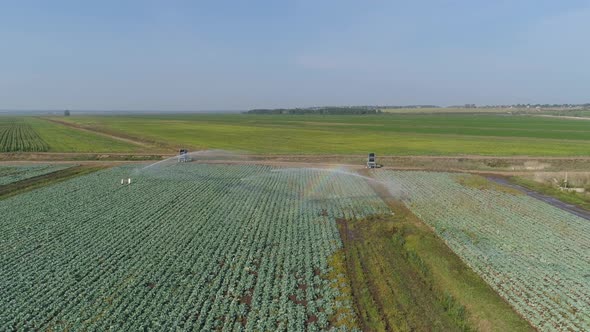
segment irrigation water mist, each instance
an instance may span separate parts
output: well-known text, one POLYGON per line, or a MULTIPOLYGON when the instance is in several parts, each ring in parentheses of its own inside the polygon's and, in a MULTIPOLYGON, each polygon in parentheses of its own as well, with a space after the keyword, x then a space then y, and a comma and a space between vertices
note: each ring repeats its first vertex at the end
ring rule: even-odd
MULTIPOLYGON (((391 181, 386 181, 363 175, 339 165, 327 168, 313 167, 273 168, 264 173, 245 177, 240 180, 247 181, 266 176, 286 176, 291 173, 308 173, 323 174, 319 176, 311 178, 303 190, 302 194, 313 194, 320 188, 330 184, 334 176, 348 176, 364 180, 371 185, 379 185, 378 190, 386 191, 389 196, 399 199, 403 198, 403 193, 400 186, 391 181)), ((194 162, 231 162, 238 163, 253 159, 246 154, 227 151, 225 150, 202 150, 185 154, 194 162)), ((133 170, 133 176, 144 174, 157 174, 163 171, 168 167, 174 165, 180 166, 184 163, 178 163, 179 156, 174 156, 133 170)))
POLYGON ((381 182, 373 178, 356 173, 350 171, 345 169, 339 168, 320 168, 307 167, 303 168, 291 168, 275 169, 270 172, 276 173, 279 172, 298 172, 307 171, 326 172, 333 173, 361 178, 370 181, 381 182))
MULTIPOLYGON (((224 150, 214 149, 216 150, 202 150, 188 153, 184 156, 190 158, 193 162, 206 161, 244 161, 249 159, 248 155, 224 150)), ((172 165, 178 163, 178 158, 181 157, 177 155, 168 158, 134 170, 134 175, 137 175, 145 171, 153 170, 157 170, 161 167, 172 165)))
POLYGON ((347 176, 351 176, 357 178, 362 179, 368 182, 373 185, 378 185, 385 189, 391 197, 399 199, 403 198, 403 193, 401 188, 392 181, 385 181, 376 179, 368 176, 362 175, 347 169, 342 166, 336 166, 338 167, 326 168, 305 167, 299 168, 284 168, 274 169, 269 172, 274 173, 280 173, 303 172, 322 172, 328 174, 329 177, 324 179, 325 181, 329 181, 331 176, 336 175, 347 176))

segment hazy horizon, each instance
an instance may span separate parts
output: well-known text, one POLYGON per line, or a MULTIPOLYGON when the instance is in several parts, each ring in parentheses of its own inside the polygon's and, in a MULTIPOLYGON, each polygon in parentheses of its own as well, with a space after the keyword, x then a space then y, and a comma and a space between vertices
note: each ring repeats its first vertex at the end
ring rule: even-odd
POLYGON ((590 78, 590 49, 585 36, 590 29, 590 4, 585 1, 558 2, 545 0, 479 2, 469 1, 423 1, 410 3, 395 1, 318 1, 302 0, 285 2, 261 1, 240 2, 140 1, 108 1, 94 3, 70 1, 31 1, 0 4, 0 38, 3 48, 0 64, 0 110, 105 110, 132 111, 165 110, 174 112, 228 110, 237 111, 255 108, 280 108, 334 105, 397 105, 428 104, 445 106, 469 103, 481 105, 587 103, 590 78))

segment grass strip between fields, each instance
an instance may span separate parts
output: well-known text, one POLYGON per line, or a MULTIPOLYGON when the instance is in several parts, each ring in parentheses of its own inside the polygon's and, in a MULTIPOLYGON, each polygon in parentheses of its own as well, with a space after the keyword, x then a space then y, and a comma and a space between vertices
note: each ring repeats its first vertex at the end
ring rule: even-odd
POLYGON ((374 216, 358 220, 338 220, 338 227, 343 243, 343 249, 335 254, 331 262, 332 268, 341 272, 340 277, 345 276, 355 309, 359 327, 364 331, 434 331, 533 331, 532 327, 478 275, 452 251, 440 237, 417 217, 402 203, 391 197, 387 190, 378 183, 370 184, 392 210, 393 214, 374 216))
POLYGON ((356 309, 363 331, 390 331, 394 330, 411 331, 417 330, 424 331, 432 330, 459 331, 470 330, 465 315, 465 309, 449 294, 434 288, 430 270, 415 252, 409 250, 404 244, 408 229, 391 217, 379 216, 355 221, 340 220, 338 224, 344 243, 348 274, 352 287, 356 309))
POLYGON ((81 165, 34 177, 15 182, 5 185, 0 186, 0 200, 19 194, 39 188, 47 186, 67 180, 75 177, 84 175, 107 168, 107 166, 91 166, 81 165))

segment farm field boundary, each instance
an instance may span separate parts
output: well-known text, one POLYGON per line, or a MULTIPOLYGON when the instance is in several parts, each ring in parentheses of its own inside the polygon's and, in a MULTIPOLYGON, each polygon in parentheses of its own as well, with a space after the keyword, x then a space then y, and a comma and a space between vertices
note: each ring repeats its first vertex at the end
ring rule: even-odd
POLYGON ((0 165, 0 185, 4 185, 47 174, 62 170, 71 167, 76 166, 71 164, 67 164, 32 164, 24 165, 0 165))
MULTIPOLYGON (((93 133, 83 131, 60 124, 48 121, 35 117, 24 117, 16 117, 16 119, 34 130, 41 139, 47 144, 48 148, 45 152, 92 152, 96 153, 103 152, 127 152, 132 153, 141 151, 140 146, 117 140, 93 133)), ((0 117, 0 124, 4 123, 7 119, 0 117)))
POLYGON ((584 219, 526 195, 462 185, 458 179, 459 174, 407 171, 377 171, 373 173, 377 179, 391 183, 404 192, 403 201, 409 209, 434 230, 456 254, 536 328, 545 331, 587 331, 590 327, 589 279, 587 274, 589 258, 587 249, 590 242, 589 234, 590 224, 584 219))
MULTIPOLYGON (((341 255, 346 267, 346 274, 350 280, 355 307, 363 328, 367 330, 457 330, 532 331, 532 327, 478 275, 456 255, 434 231, 419 219, 380 183, 369 181, 369 185, 393 211, 394 215, 378 215, 358 220, 338 220, 338 226, 345 249, 336 255, 341 255)), ((370 175, 366 170, 358 173, 370 175)))
POLYGON ((4 185, 0 185, 0 200, 16 195, 39 188, 55 184, 76 177, 84 175, 107 168, 106 166, 97 166, 99 165, 85 166, 76 166, 37 176, 4 185))
MULTIPOLYGON (((590 170, 590 157, 518 157, 460 156, 456 157, 446 156, 387 156, 378 154, 378 162, 386 168, 395 169, 417 169, 443 171, 475 171, 510 174, 516 175, 529 172, 545 172, 560 171, 566 168, 571 172, 578 171, 582 172, 590 170)), ((151 152, 137 153, 112 152, 104 153, 81 153, 71 152, 65 153, 49 152, 24 153, 0 153, 0 162, 6 161, 125 161, 158 160, 173 157, 175 153, 155 153, 151 152)), ((240 158, 235 162, 244 163, 254 163, 299 164, 344 164, 352 167, 365 165, 367 155, 319 155, 295 154, 276 155, 254 154, 237 154, 240 158)), ((230 160, 221 160, 220 162, 233 162, 230 160)), ((215 162, 213 159, 207 162, 215 162)))
POLYGON ((97 127, 79 125, 74 122, 58 120, 54 118, 38 117, 42 120, 51 122, 69 127, 78 130, 95 134, 127 143, 139 146, 145 149, 151 148, 154 149, 159 144, 161 148, 163 144, 143 138, 140 138, 109 130, 96 128, 97 127))
POLYGON ((0 153, 0 162, 16 162, 14 161, 30 162, 41 161, 39 162, 58 161, 138 161, 160 160, 174 156, 171 154, 133 153, 68 153, 46 152, 42 153, 0 153))

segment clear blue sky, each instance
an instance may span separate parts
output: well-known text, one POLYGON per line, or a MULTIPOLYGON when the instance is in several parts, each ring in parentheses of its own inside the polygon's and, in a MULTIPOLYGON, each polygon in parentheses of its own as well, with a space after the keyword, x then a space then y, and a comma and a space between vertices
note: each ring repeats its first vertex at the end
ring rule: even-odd
POLYGON ((290 1, 126 1, 122 0, 80 1, 14 1, 0 2, 0 109, 218 110, 325 105, 369 104, 415 104, 578 103, 590 101, 590 2, 543 0, 380 1, 312 0, 290 1))

